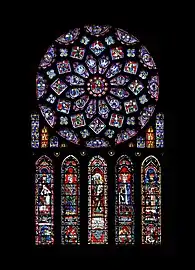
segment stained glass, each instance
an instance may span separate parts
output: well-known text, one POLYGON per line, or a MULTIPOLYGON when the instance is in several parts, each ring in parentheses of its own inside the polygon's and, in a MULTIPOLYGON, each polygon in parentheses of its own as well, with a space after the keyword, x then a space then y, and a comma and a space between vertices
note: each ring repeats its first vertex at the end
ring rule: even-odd
POLYGON ((52 69, 48 71, 47 72, 46 74, 48 75, 49 79, 51 79, 56 76, 56 74, 54 70, 52 69))
POLYGON ((150 69, 156 69, 156 66, 152 57, 149 53, 147 49, 143 46, 142 45, 139 51, 140 53, 139 55, 141 64, 142 62, 144 66, 149 68, 150 69))
POLYGON ((85 45, 87 45, 89 43, 90 39, 89 39, 85 36, 83 36, 80 41, 82 43, 85 45))
POLYGON ((146 95, 143 95, 139 97, 139 101, 142 105, 143 104, 147 103, 148 99, 147 100, 146 95))
POLYGON ((35 245, 45 245, 54 244, 54 186, 53 171, 53 167, 51 159, 46 156, 43 156, 38 159, 36 163, 35 188, 35 225, 36 229, 35 238, 35 245))
POLYGON ((68 101, 59 99, 58 102, 57 107, 57 111, 61 112, 62 113, 69 114, 71 103, 68 101))
POLYGON ((156 148, 163 148, 164 146, 164 114, 160 113, 159 112, 156 116, 156 148))
POLYGON ((54 156, 59 157, 60 156, 60 152, 54 152, 54 156))
POLYGON ((95 74, 97 71, 97 62, 93 55, 87 55, 86 60, 87 61, 85 61, 88 68, 91 74, 95 74))
POLYGON ((138 110, 138 106, 136 100, 134 99, 132 100, 131 100, 124 102, 124 105, 126 113, 127 114, 135 112, 138 110))
POLYGON ((100 74, 104 74, 107 69, 108 65, 109 67, 110 61, 110 60, 108 56, 103 55, 100 59, 99 57, 99 59, 98 63, 99 61, 98 70, 100 74))
POLYGON ((46 100, 50 103, 53 104, 55 102, 56 98, 56 96, 52 94, 50 94, 46 100))
POLYGON ((113 85, 117 86, 120 85, 118 86, 125 85, 130 79, 130 77, 125 75, 121 75, 117 76, 110 80, 110 84, 113 85))
POLYGON ((92 35, 97 36, 101 36, 108 32, 110 27, 111 26, 106 25, 100 26, 102 25, 87 25, 83 28, 87 29, 85 30, 92 35))
POLYGON ((63 160, 61 168, 61 244, 80 244, 80 169, 79 162, 74 156, 70 155, 63 160))
POLYGON ((78 76, 74 75, 71 75, 66 77, 66 81, 70 83, 70 85, 84 85, 84 79, 78 76))
POLYGON ((64 143, 61 143, 60 147, 63 148, 67 147, 68 146, 64 143))
POLYGON ((97 148, 106 147, 110 146, 109 142, 107 141, 103 138, 93 138, 95 139, 91 139, 87 141, 86 142, 86 146, 92 148, 97 148))
POLYGON ((148 74, 149 73, 145 70, 141 70, 139 74, 139 77, 143 79, 144 80, 147 78, 148 74))
POLYGON ((90 50, 97 56, 98 56, 104 51, 105 47, 102 43, 103 42, 101 42, 97 40, 98 41, 96 41, 90 45, 90 50))
POLYGON ((65 57, 68 56, 68 49, 64 48, 66 49, 61 48, 59 49, 60 55, 61 57, 65 57))
POLYGON ((94 119, 89 125, 89 126, 93 131, 95 134, 99 134, 105 127, 105 125, 100 118, 98 118, 98 117, 94 119))
POLYGON ((50 146, 51 148, 56 147, 58 147, 58 137, 56 136, 54 136, 50 138, 50 146))
POLYGON ((137 148, 145 148, 145 138, 140 136, 138 137, 137 138, 137 148))
POLYGON ((126 130, 123 130, 118 133, 117 136, 115 140, 116 144, 121 144, 119 143, 124 142, 128 140, 137 134, 137 131, 134 129, 130 130, 132 129, 127 128, 126 130))
POLYGON ((121 102, 115 98, 111 96, 108 95, 106 98, 106 100, 110 106, 111 108, 112 109, 118 111, 120 111, 122 108, 121 102))
POLYGON ((132 92, 135 96, 136 95, 139 94, 144 87, 144 86, 140 81, 136 80, 135 80, 131 82, 128 87, 132 92))
POLYGON ((128 93, 125 89, 119 88, 111 88, 110 93, 114 95, 115 96, 120 97, 118 98, 123 99, 129 96, 129 91, 128 93))
POLYGON ((73 106, 73 110, 76 111, 78 111, 84 109, 84 108, 87 103, 89 99, 89 96, 85 95, 75 101, 73 106))
POLYGON ((116 48, 112 48, 110 51, 112 60, 114 60, 119 59, 124 57, 124 55, 123 48, 121 47, 114 47, 116 48))
POLYGON ((139 124, 141 127, 142 128, 146 125, 149 120, 149 119, 152 115, 154 111, 155 107, 155 106, 150 105, 148 106, 143 108, 143 109, 140 114, 139 118, 138 116, 139 122, 139 124))
POLYGON ((107 79, 108 78, 111 78, 112 77, 120 72, 122 67, 122 63, 116 62, 118 63, 113 63, 108 70, 106 74, 107 79))
POLYGON ((31 115, 31 147, 34 148, 39 148, 39 114, 33 113, 31 115))
POLYGON ((107 153, 111 156, 113 156, 115 153, 115 151, 111 150, 107 153))
POLYGON ((85 94, 85 92, 84 88, 70 88, 66 93, 66 97, 73 99, 77 97, 82 95, 84 92, 85 94))
POLYGON ((73 65, 75 73, 76 73, 85 78, 88 78, 89 76, 89 74, 84 65, 83 65, 78 62, 74 62, 73 65))
MULTIPOLYGON (((126 141, 136 134, 147 124, 153 113, 159 97, 159 77, 157 68, 153 58, 148 51, 135 36, 122 29, 112 27, 108 25, 85 25, 84 27, 72 29, 63 34, 53 42, 46 51, 41 59, 36 77, 36 95, 40 110, 47 123, 61 136, 72 143, 94 148, 113 146, 126 141), (105 132, 112 127, 116 132, 108 137, 105 132), (86 136, 82 131, 83 127, 91 133, 86 136), (133 125, 134 132, 127 131, 128 126, 133 125), (67 129, 61 129, 62 125, 66 125, 67 129), (130 117, 134 117, 133 122, 130 117), (68 135, 64 133, 68 130, 68 135), (62 119, 66 115, 67 118, 62 119)), ((162 138, 158 141, 158 145, 162 145, 162 138)), ((162 137, 162 132, 158 131, 158 136, 162 137)))
MULTIPOLYGON (((164 115, 160 113, 156 114, 155 126, 150 126, 144 131, 145 135, 139 133, 146 125, 154 113, 159 97, 159 79, 158 70, 154 59, 146 48, 136 37, 124 30, 106 25, 86 25, 81 28, 75 28, 63 34, 50 45, 41 58, 36 76, 36 96, 39 109, 44 119, 50 127, 39 123, 39 113, 31 113, 31 148, 54 148, 53 156, 57 160, 64 150, 58 151, 57 147, 63 148, 68 146, 68 142, 90 148, 110 148, 106 152, 111 158, 115 155, 114 146, 128 141, 127 146, 131 148, 164 148, 164 115)), ((108 244, 108 198, 107 163, 101 156, 97 155, 90 160, 88 166, 88 244, 108 244)), ((153 156, 148 156, 141 165, 141 231, 143 244, 161 244, 161 169, 159 161, 153 156)), ((80 163, 74 156, 70 155, 63 160, 61 167, 61 244, 80 244, 80 163)), ((115 244, 134 244, 135 217, 134 196, 134 167, 130 158, 123 154, 117 161, 116 165, 115 216, 115 244)), ((36 227, 35 244, 54 244, 54 180, 52 160, 46 156, 42 156, 36 163, 35 194, 35 217, 36 227)), ((138 149, 134 156, 140 157, 144 153, 138 149)), ((82 150, 79 154, 84 157, 89 152, 82 150)))
POLYGON ((48 129, 49 128, 45 127, 41 130, 41 148, 45 148, 48 147, 48 129))
POLYGON ((123 44, 129 45, 132 44, 139 42, 137 38, 136 38, 132 35, 131 35, 127 32, 121 29, 117 28, 116 35, 117 39, 123 44))
POLYGON ((80 135, 81 134, 83 138, 87 138, 90 134, 90 132, 86 129, 84 129, 80 131, 80 135))
POLYGON ((88 93, 96 97, 100 97, 105 94, 108 89, 107 87, 108 83, 107 84, 106 80, 101 77, 95 77, 92 79, 90 79, 88 84, 86 85, 88 86, 87 89, 90 92, 88 93))
POLYGON ((112 126, 119 128, 122 127, 124 119, 124 116, 123 115, 115 114, 113 113, 110 118, 110 120, 109 125, 112 126))
POLYGON ((99 116, 100 114, 102 118, 108 118, 108 114, 110 111, 110 109, 108 107, 106 102, 104 101, 106 100, 100 99, 98 102, 98 110, 99 116))
POLYGON ((124 71, 131 74, 136 74, 137 72, 138 67, 138 63, 134 61, 127 61, 124 68, 124 71))
POLYGON ((72 115, 71 118, 72 126, 75 128, 81 127, 86 125, 85 120, 83 114, 75 114, 77 115, 72 115))
POLYGON ((143 162, 141 168, 141 208, 141 212, 142 244, 161 244, 161 167, 159 162, 157 158, 153 156, 148 156, 143 162))
POLYGON ((105 43, 106 41, 107 45, 110 45, 115 43, 115 41, 112 36, 109 36, 105 38, 105 43))
POLYGON ((43 116, 47 122, 51 127, 54 127, 56 123, 56 118, 55 113, 50 107, 46 106, 40 106, 40 110, 43 116))
POLYGON ((134 171, 133 164, 129 157, 124 155, 117 160, 116 167, 116 181, 115 210, 115 244, 134 244, 135 239, 134 234, 135 221, 134 196, 134 171))
POLYGON ((128 146, 131 148, 134 148, 135 146, 136 145, 132 142, 130 142, 128 146))
POLYGON ((133 115, 132 117, 128 117, 127 120, 127 125, 131 125, 134 126, 135 124, 135 118, 133 115))
POLYGON ((57 69, 59 74, 63 74, 66 73, 71 72, 71 68, 70 63, 68 60, 63 60, 62 62, 58 62, 57 65, 57 69))
POLYGON ((152 76, 150 80, 148 82, 148 90, 149 88, 148 92, 151 96, 151 98, 155 98, 153 99, 158 100, 159 92, 159 76, 152 76))
POLYGON ((79 144, 79 140, 80 140, 77 135, 73 130, 66 128, 61 128, 63 129, 59 130, 58 134, 64 138, 68 141, 72 142, 76 144, 79 144))
POLYGON ((64 118, 62 115, 60 118, 60 125, 67 125, 68 123, 68 119, 65 115, 64 118))
POLYGON ((36 94, 38 101, 47 91, 47 86, 46 81, 43 76, 42 76, 38 74, 37 73, 36 82, 36 94))
POLYGON ((115 131, 110 129, 107 129, 105 133, 105 136, 109 137, 107 138, 112 138, 114 135, 115 131))
POLYGON ((80 29, 78 28, 74 28, 76 29, 71 30, 67 33, 62 35, 58 38, 57 39, 56 41, 63 44, 67 45, 73 43, 78 37, 80 33, 80 29))
POLYGON ((47 50, 45 54, 41 60, 41 63, 40 61, 39 67, 43 68, 44 69, 51 66, 51 65, 55 60, 56 54, 56 50, 53 44, 52 46, 50 46, 47 50))
POLYGON ((146 147, 149 148, 155 148, 155 138, 154 129, 151 127, 149 127, 146 131, 146 147))
POLYGON ((86 113, 86 117, 90 119, 96 114, 96 99, 91 99, 85 111, 86 113))
POLYGON ((85 49, 81 47, 77 46, 76 46, 74 47, 73 47, 71 52, 70 57, 81 60, 82 59, 83 59, 85 51, 85 49))
POLYGON ((135 57, 136 50, 134 49, 127 49, 127 57, 135 57))
POLYGON ((99 156, 95 156, 89 161, 88 170, 88 244, 108 244, 108 208, 107 210, 108 205, 107 198, 108 194, 107 177, 107 165, 104 159, 99 156))
POLYGON ((50 86, 53 91, 58 95, 61 95, 68 86, 61 80, 60 79, 56 79, 50 86))

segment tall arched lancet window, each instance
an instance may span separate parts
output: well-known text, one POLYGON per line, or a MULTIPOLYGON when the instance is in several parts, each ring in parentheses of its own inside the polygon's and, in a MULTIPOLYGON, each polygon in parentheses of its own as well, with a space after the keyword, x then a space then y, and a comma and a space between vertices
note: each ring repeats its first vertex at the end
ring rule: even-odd
POLYGON ((39 114, 37 113, 32 113, 31 116, 31 147, 34 148, 39 148, 39 114))
POLYGON ((141 198, 142 208, 141 212, 142 240, 142 244, 161 244, 161 167, 159 162, 157 158, 153 156, 148 156, 143 162, 141 168, 141 198))
POLYGON ((133 164, 129 157, 124 155, 117 160, 115 173, 116 175, 116 182, 115 213, 115 240, 116 244, 134 244, 135 237, 134 239, 135 216, 134 211, 135 211, 134 206, 134 171, 133 164))
POLYGON ((41 148, 47 148, 48 146, 48 141, 49 143, 48 138, 48 129, 49 128, 45 127, 41 130, 41 148))
POLYGON ((43 245, 54 244, 54 184, 53 169, 52 160, 46 156, 42 156, 36 161, 35 190, 35 222, 36 230, 35 241, 36 245, 43 245))
POLYGON ((99 156, 95 156, 89 161, 88 172, 88 244, 108 244, 108 200, 107 171, 107 165, 104 159, 99 156))
POLYGON ((149 148, 154 148, 155 146, 155 138, 154 131, 152 127, 149 127, 146 131, 146 147, 149 148))
POLYGON ((61 244, 80 244, 80 170, 79 161, 74 156, 70 155, 63 160, 61 168, 61 244))

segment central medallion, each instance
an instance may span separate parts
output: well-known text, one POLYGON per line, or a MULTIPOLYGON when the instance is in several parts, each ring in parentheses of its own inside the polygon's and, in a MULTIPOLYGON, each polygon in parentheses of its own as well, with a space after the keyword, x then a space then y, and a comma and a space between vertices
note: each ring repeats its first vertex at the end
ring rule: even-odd
POLYGON ((91 95, 95 96, 96 97, 100 97, 105 94, 108 89, 107 86, 109 84, 105 82, 107 81, 103 78, 101 77, 95 77, 91 79, 90 79, 88 83, 87 84, 87 89, 91 95))

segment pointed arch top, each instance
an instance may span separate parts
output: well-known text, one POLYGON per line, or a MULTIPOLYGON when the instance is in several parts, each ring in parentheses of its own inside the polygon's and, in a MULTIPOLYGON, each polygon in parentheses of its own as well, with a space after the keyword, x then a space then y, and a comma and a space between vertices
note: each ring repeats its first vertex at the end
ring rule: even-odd
POLYGON ((50 165, 52 164, 52 160, 46 155, 43 155, 39 158, 38 158, 35 164, 37 165, 35 166, 39 166, 43 163, 46 163, 50 165))
MULTIPOLYGON (((69 156, 65 157, 61 164, 61 169, 62 181, 62 185, 63 183, 64 176, 66 178, 70 174, 72 175, 73 173, 74 177, 73 176, 75 183, 79 183, 80 179, 80 164, 78 159, 73 155, 67 155, 69 156)), ((66 183, 70 182, 67 179, 66 183)))
MULTIPOLYGON (((106 177, 107 171, 107 164, 104 158, 103 158, 99 155, 95 155, 97 156, 92 157, 90 161, 89 162, 88 168, 90 172, 90 173, 94 174, 92 173, 96 172, 100 173, 103 177, 104 174, 104 181, 107 182, 107 175, 106 177)), ((89 183, 90 181, 90 176, 89 178, 89 183)))
POLYGON ((130 171, 133 172, 134 170, 134 165, 131 159, 128 155, 122 155, 117 159, 116 163, 115 170, 116 175, 118 172, 117 172, 121 166, 121 168, 124 167, 122 168, 126 167, 126 168, 130 173, 130 171))
POLYGON ((101 165, 106 166, 106 162, 104 158, 103 158, 99 155, 95 155, 97 156, 92 157, 89 162, 89 166, 93 166, 93 165, 97 164, 101 165))
POLYGON ((36 168, 36 172, 39 173, 53 173, 53 163, 51 159, 46 155, 42 155, 35 163, 36 168))
POLYGON ((62 162, 62 166, 65 165, 66 162, 69 161, 74 161, 78 164, 77 165, 79 164, 79 160, 73 155, 68 155, 67 158, 66 156, 62 162))
POLYGON ((120 170, 122 171, 119 173, 122 173, 126 171, 127 173, 127 171, 133 173, 134 171, 134 165, 131 159, 128 155, 122 155, 117 159, 115 167, 115 171, 116 177, 120 170))
POLYGON ((146 167, 150 165, 154 165, 156 168, 160 170, 160 168, 161 166, 159 161, 155 156, 151 155, 149 156, 147 156, 143 161, 141 165, 142 167, 146 167))
POLYGON ((125 161, 125 160, 129 162, 130 164, 127 165, 133 165, 133 163, 131 159, 128 155, 122 155, 117 159, 116 164, 119 165, 121 161, 122 162, 125 161))

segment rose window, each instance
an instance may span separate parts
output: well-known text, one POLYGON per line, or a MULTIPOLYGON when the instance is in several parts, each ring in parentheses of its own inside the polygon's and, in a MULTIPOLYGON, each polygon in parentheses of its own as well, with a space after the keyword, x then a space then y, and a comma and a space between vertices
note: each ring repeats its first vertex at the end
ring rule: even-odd
POLYGON ((61 136, 72 143, 94 148, 112 146, 117 145, 128 140, 134 136, 147 124, 155 109, 159 94, 159 80, 157 68, 153 59, 146 47, 142 45, 136 37, 121 29, 108 26, 89 25, 79 28, 74 29, 64 34, 55 40, 52 45, 48 48, 40 62, 36 79, 36 94, 39 107, 43 116, 49 125, 61 136))

